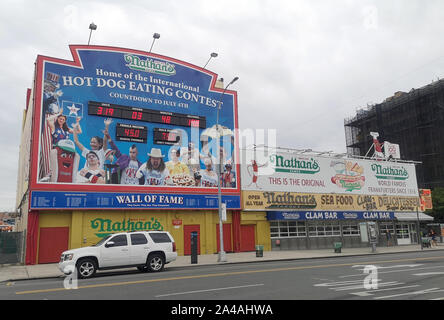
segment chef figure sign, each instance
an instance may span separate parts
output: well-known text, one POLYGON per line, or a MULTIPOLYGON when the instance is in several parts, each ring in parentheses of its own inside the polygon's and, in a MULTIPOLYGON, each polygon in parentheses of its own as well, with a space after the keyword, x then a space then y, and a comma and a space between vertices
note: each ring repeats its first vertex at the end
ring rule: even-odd
POLYGON ((383 153, 382 148, 384 143, 380 143, 378 139, 379 135, 379 133, 375 132, 370 132, 370 134, 373 138, 373 144, 375 151, 373 157, 378 158, 385 158, 383 153))

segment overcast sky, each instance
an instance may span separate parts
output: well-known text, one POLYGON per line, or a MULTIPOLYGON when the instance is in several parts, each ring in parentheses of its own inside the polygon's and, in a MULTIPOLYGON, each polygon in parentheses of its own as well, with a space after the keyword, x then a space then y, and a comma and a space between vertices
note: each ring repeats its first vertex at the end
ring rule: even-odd
POLYGON ((201 66, 205 64, 212 51, 220 55, 211 61, 206 67, 228 81, 238 75, 240 79, 231 87, 238 92, 240 129, 277 129, 277 146, 300 149, 307 148, 319 151, 345 152, 344 118, 352 117, 358 108, 380 102, 397 91, 406 91, 426 85, 444 76, 444 2, 440 0, 384 0, 380 1, 326 0, 257 0, 228 0, 220 1, 198 0, 180 0, 73 1, 1 0, 0 5, 0 55, 2 66, 0 76, 1 113, 0 134, 0 209, 13 210, 15 206, 18 154, 26 89, 31 87, 35 60, 38 54, 71 60, 68 44, 87 44, 90 23, 94 22, 99 27, 92 35, 91 44, 149 50, 154 31, 161 35, 154 45, 153 52, 201 66))

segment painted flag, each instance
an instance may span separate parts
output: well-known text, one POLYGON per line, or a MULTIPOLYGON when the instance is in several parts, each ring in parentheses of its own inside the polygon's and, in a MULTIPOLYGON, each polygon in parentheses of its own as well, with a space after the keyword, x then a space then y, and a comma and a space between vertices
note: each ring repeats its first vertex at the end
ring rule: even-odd
POLYGON ((43 133, 41 136, 41 144, 42 148, 41 149, 40 166, 39 175, 40 179, 41 179, 47 176, 50 172, 50 152, 52 148, 52 141, 51 130, 48 124, 47 118, 51 116, 50 114, 46 114, 45 116, 45 120, 43 126, 43 133))

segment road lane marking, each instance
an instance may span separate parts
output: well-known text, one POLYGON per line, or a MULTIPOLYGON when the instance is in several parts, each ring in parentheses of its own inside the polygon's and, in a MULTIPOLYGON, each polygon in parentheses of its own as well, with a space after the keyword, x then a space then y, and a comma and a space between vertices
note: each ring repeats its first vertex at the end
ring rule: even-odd
POLYGON ((373 293, 385 291, 390 291, 404 289, 408 288, 417 287, 421 285, 412 285, 410 286, 398 287, 394 288, 378 289, 373 290, 369 291, 365 291, 359 292, 351 293, 349 294, 360 296, 362 297, 371 296, 375 294, 373 293))
POLYGON ((444 272, 429 272, 427 273, 422 273, 414 274, 412 275, 419 276, 435 275, 443 275, 444 273, 444 272))
MULTIPOLYGON (((157 282, 168 281, 183 280, 205 278, 230 276, 248 274, 272 272, 289 271, 304 270, 351 266, 356 265, 356 261, 352 263, 330 264, 322 265, 306 266, 290 267, 267 269, 240 271, 208 274, 188 276, 154 279, 131 281, 99 284, 82 286, 78 286, 78 288, 73 290, 108 287, 128 285, 143 284, 157 282)), ((390 260, 376 261, 379 263, 391 263, 411 261, 421 261, 437 259, 444 259, 444 256, 435 256, 437 257, 417 258, 411 258, 390 260)), ((43 293, 66 291, 67 289, 61 287, 59 288, 55 288, 35 290, 21 291, 16 292, 16 295, 43 293)), ((369 264, 367 265, 375 264, 375 262, 364 262, 361 264, 369 264)))
MULTIPOLYGON (((339 291, 353 290, 360 289, 366 289, 364 285, 362 283, 361 285, 344 287, 335 288, 331 288, 332 290, 339 291)), ((400 283, 396 281, 391 281, 393 282, 377 283, 378 287, 394 286, 403 284, 405 283, 400 283)))
MULTIPOLYGON (((378 270, 385 269, 401 268, 405 267, 414 268, 424 265, 422 264, 408 264, 406 265, 402 265, 386 266, 382 266, 376 265, 374 266, 378 268, 378 270)), ((351 267, 353 268, 362 267, 367 267, 364 265, 355 265, 351 267)), ((362 271, 366 268, 361 268, 363 269, 356 269, 362 271)))
MULTIPOLYGON (((365 289, 365 287, 362 280, 357 280, 353 281, 350 281, 332 282, 317 284, 313 286, 318 287, 329 287, 330 290, 339 291, 353 290, 360 289, 365 289)), ((386 282, 379 282, 383 280, 377 278, 378 286, 379 287, 383 287, 400 285, 405 284, 396 281, 386 282)))
POLYGON ((207 289, 191 291, 174 293, 164 294, 155 296, 156 298, 158 297, 162 297, 180 295, 184 295, 189 294, 206 292, 217 291, 235 289, 253 287, 262 286, 265 284, 254 284, 252 285, 237 286, 231 287, 219 288, 207 289))
POLYGON ((438 290, 441 288, 432 288, 428 289, 417 291, 400 294, 390 295, 389 296, 375 297, 374 299, 378 300, 381 299, 385 299, 403 296, 414 295, 423 295, 431 293, 441 292, 444 291, 444 290, 438 290))
MULTIPOLYGON (((399 270, 385 271, 377 272, 380 274, 396 273, 401 272, 412 271, 428 269, 443 268, 444 268, 444 266, 434 266, 430 267, 425 267, 410 269, 399 270)), ((361 276, 363 275, 361 272, 360 274, 346 275, 341 276, 338 278, 345 278, 361 276)))
POLYGON ((331 282, 324 283, 318 284, 313 285, 316 287, 330 287, 346 285, 357 284, 362 283, 362 280, 352 280, 354 281, 349 281, 331 282))

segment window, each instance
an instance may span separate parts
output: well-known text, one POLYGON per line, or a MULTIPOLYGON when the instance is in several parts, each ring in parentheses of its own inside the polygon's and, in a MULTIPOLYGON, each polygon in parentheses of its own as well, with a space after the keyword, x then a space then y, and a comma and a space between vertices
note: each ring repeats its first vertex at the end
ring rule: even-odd
POLYGON ((100 246, 112 236, 109 235, 105 237, 99 241, 99 242, 92 246, 97 247, 98 247, 100 246))
POLYGON ((280 238, 301 237, 306 237, 306 231, 305 222, 293 221, 270 221, 270 230, 271 238, 280 238))
POLYGON ((138 245, 147 244, 148 242, 144 234, 143 234, 138 233, 138 234, 130 234, 131 240, 132 245, 138 245))
POLYGON ((127 240, 127 236, 125 235, 117 235, 119 236, 115 236, 109 240, 113 242, 114 242, 114 247, 121 246, 126 246, 128 245, 127 240))
POLYGON ((309 225, 309 236, 312 237, 326 237, 339 236, 341 235, 340 231, 340 227, 338 222, 316 222, 318 223, 309 225))
POLYGON ((342 232, 343 236, 356 236, 360 235, 360 231, 359 226, 357 223, 344 223, 342 226, 342 232))
POLYGON ((150 233, 150 236, 155 243, 166 243, 171 242, 171 240, 168 235, 167 233, 150 233))
POLYGON ((379 234, 384 235, 386 235, 388 231, 389 232, 393 235, 394 235, 394 227, 393 222, 380 222, 379 227, 379 234))

